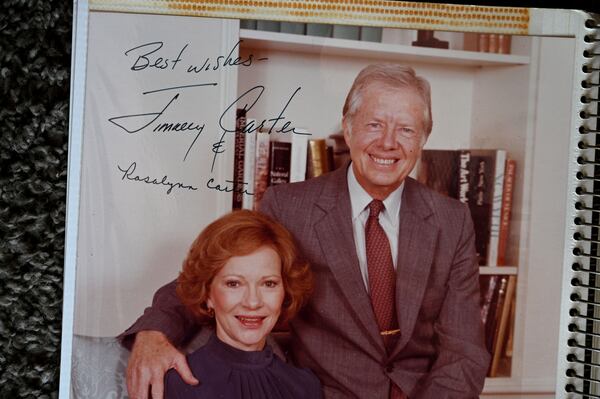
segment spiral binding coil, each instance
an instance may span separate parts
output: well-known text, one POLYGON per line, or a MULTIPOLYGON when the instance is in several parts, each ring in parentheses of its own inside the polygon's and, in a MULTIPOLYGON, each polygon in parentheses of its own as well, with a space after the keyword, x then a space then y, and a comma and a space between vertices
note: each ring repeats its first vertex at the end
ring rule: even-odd
POLYGON ((580 170, 576 175, 578 186, 575 193, 579 197, 575 205, 578 215, 574 220, 576 232, 572 235, 576 245, 572 252, 577 261, 571 265, 574 275, 570 283, 573 288, 570 298, 572 306, 569 313, 572 319, 567 329, 571 334, 567 342, 569 353, 566 360, 570 363, 566 373, 569 381, 565 387, 569 397, 600 398, 600 241, 599 237, 600 225, 600 146, 598 142, 600 130, 599 102, 600 72, 600 23, 590 18, 586 23, 585 48, 583 55, 587 61, 582 70, 588 76, 581 84, 583 92, 581 99, 583 109, 580 114, 581 119, 578 162, 580 170))

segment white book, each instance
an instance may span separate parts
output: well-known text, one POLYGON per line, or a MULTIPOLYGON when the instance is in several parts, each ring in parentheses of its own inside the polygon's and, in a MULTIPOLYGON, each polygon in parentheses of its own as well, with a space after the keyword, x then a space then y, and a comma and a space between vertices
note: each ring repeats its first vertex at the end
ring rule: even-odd
POLYGON ((307 163, 307 151, 309 132, 305 129, 296 128, 295 131, 298 133, 292 134, 292 147, 291 154, 290 177, 290 183, 303 181, 305 180, 307 163))
MULTIPOLYGON (((254 195, 255 170, 256 152, 256 137, 257 133, 256 130, 245 134, 244 173, 243 179, 247 192, 253 194, 244 194, 242 204, 242 209, 253 209, 254 195)), ((256 122, 254 119, 247 119, 247 126, 254 126, 256 122)))
POLYGON ((502 200, 504 184, 504 176, 506 160, 506 150, 497 150, 495 159, 496 159, 494 171, 494 182, 492 202, 492 211, 490 227, 490 235, 488 249, 487 266, 493 267, 497 265, 499 238, 500 226, 502 207, 502 200))

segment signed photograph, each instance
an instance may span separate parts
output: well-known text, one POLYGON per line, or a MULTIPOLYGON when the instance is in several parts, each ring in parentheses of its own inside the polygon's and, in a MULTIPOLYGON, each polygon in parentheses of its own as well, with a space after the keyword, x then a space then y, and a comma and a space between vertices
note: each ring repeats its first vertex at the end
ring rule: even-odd
POLYGON ((573 38, 354 26, 341 13, 338 24, 209 18, 186 16, 89 11, 83 78, 74 83, 83 100, 79 174, 77 221, 71 348, 69 398, 123 398, 149 392, 157 398, 201 398, 226 392, 227 397, 346 397, 441 398, 452 390, 462 397, 548 397, 555 392, 565 213, 568 153, 575 43, 573 38), (152 377, 146 375, 147 353, 164 339, 175 368, 152 377), (258 367, 251 375, 234 365, 258 367), (222 375, 231 375, 227 390, 222 375))

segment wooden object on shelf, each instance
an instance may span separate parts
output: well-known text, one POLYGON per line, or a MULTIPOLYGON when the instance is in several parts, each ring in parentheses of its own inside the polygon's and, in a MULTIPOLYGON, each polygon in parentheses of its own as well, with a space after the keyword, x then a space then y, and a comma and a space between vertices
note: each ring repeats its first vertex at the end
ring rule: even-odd
POLYGON ((463 38, 463 50, 466 51, 470 51, 477 52, 478 50, 479 33, 470 32, 465 32, 463 38))
POLYGON ((489 44, 490 39, 489 34, 483 33, 479 34, 478 35, 478 47, 477 47, 479 52, 489 52, 490 45, 489 44))
POLYGON ((498 36, 498 53, 503 54, 510 54, 511 52, 511 47, 512 35, 500 34, 498 36))
POLYGON ((493 34, 489 34, 489 45, 488 52, 493 53, 498 53, 498 36, 499 35, 491 33, 493 34))
POLYGON ((434 35, 434 31, 424 30, 419 30, 417 33, 417 40, 412 42, 413 46, 423 47, 427 47, 445 49, 449 48, 449 41, 444 41, 437 39, 434 35))
POLYGON ((350 155, 349 148, 346 143, 342 132, 330 135, 329 138, 334 141, 333 152, 334 159, 333 168, 336 169, 346 164, 350 159, 350 155))

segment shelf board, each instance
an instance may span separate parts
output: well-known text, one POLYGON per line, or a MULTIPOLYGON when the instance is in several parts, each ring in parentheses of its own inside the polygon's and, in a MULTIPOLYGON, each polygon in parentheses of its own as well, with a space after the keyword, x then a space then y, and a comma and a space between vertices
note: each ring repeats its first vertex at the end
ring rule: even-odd
POLYGON ((498 267, 480 266, 479 271, 481 275, 517 275, 517 267, 515 266, 502 266, 498 267))
POLYGON ((382 60, 397 60, 419 62, 429 62, 470 66, 512 66, 529 64, 530 60, 529 56, 524 56, 509 54, 498 54, 468 51, 442 49, 383 43, 314 36, 264 31, 241 29, 239 34, 242 41, 241 46, 247 48, 318 54, 358 57, 375 58, 382 60))

